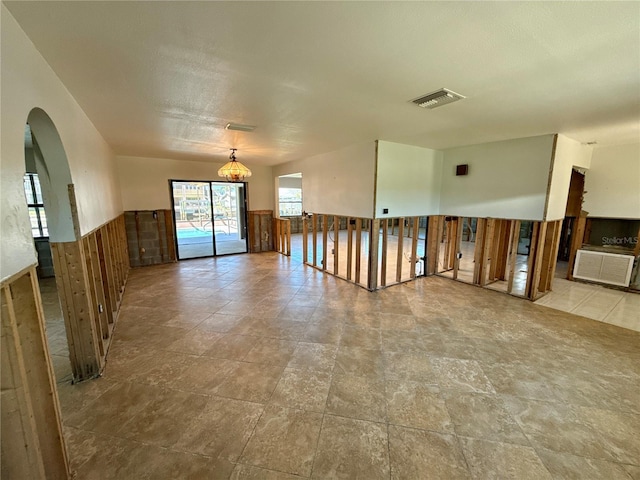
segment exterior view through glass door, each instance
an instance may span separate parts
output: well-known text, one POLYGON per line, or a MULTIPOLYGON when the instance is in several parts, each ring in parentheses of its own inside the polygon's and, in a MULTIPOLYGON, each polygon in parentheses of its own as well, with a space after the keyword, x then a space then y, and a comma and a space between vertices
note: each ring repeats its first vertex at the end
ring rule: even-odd
POLYGON ((246 192, 244 183, 237 183, 190 181, 170 181, 171 189, 178 260, 248 252, 246 233, 246 192))

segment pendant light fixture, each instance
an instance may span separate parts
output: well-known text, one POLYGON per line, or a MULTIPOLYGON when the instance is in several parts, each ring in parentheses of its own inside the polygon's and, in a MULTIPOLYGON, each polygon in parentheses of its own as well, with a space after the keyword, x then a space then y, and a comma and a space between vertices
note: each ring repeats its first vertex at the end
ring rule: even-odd
POLYGON ((251 176, 252 174, 250 170, 240 162, 237 162, 235 152, 238 150, 232 147, 230 157, 230 161, 218 170, 218 175, 225 178, 230 182, 242 182, 246 178, 251 176))

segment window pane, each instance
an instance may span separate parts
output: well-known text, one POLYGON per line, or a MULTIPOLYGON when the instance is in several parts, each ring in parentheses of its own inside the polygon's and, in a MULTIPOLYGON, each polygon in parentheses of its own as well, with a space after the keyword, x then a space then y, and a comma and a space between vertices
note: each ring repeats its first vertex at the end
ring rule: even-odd
POLYGON ((41 187, 38 175, 37 174, 33 174, 33 179, 36 191, 35 203, 42 204, 43 202, 41 187))
POLYGON ((281 202, 279 205, 279 212, 280 216, 302 216, 302 202, 281 202))
POLYGON ((36 207, 39 213, 40 217, 40 219, 43 231, 42 232, 42 236, 48 236, 48 229, 47 220, 44 208, 38 207, 36 207))
POLYGON ((32 188, 30 180, 30 174, 26 174, 23 178, 24 190, 26 195, 27 203, 27 204, 31 204, 35 203, 35 200, 34 200, 32 188))
POLYGON ((37 215, 36 211, 36 207, 29 207, 28 209, 29 211, 29 215, 33 237, 41 237, 40 232, 37 215))

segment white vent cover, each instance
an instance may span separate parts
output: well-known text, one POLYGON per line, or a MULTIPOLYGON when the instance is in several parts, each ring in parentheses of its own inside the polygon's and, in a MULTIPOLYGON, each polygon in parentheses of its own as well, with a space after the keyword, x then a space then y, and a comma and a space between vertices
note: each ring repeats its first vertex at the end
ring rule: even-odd
POLYGON ((573 275, 576 278, 614 285, 621 286, 629 286, 630 278, 632 272, 634 257, 629 255, 623 255, 584 250, 578 250, 573 275))
POLYGON ((431 109, 460 100, 465 98, 465 97, 447 89, 443 88, 440 90, 427 94, 411 101, 421 107, 431 109))

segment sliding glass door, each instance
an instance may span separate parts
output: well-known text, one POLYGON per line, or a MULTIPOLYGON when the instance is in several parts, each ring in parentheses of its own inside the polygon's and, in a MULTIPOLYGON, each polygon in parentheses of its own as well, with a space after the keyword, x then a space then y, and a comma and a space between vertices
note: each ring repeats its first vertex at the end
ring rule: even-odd
POLYGON ((246 192, 244 183, 207 182, 195 181, 175 181, 170 181, 173 205, 175 232, 178 259, 196 258, 247 252, 246 223, 246 192))

